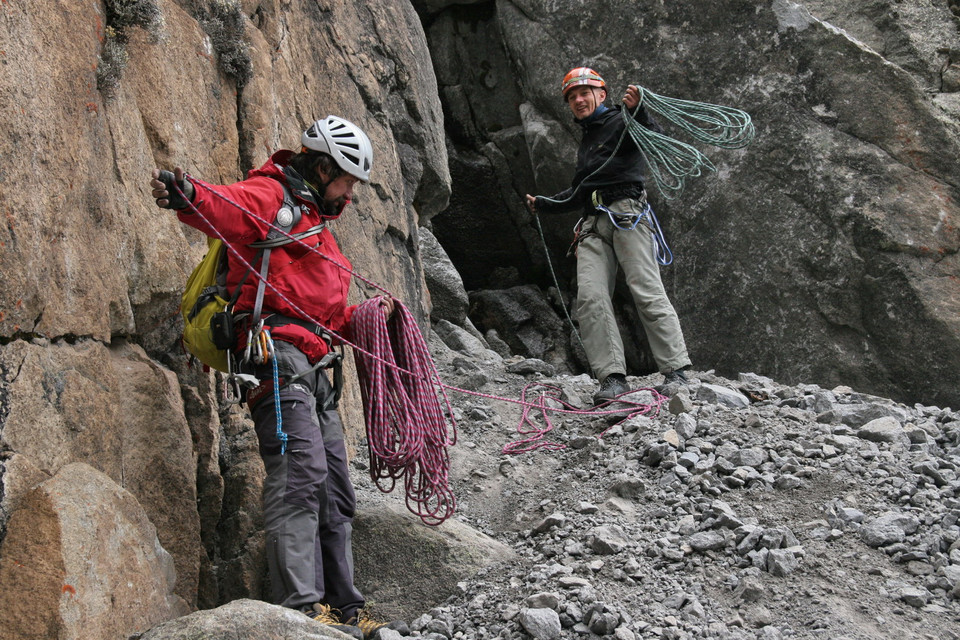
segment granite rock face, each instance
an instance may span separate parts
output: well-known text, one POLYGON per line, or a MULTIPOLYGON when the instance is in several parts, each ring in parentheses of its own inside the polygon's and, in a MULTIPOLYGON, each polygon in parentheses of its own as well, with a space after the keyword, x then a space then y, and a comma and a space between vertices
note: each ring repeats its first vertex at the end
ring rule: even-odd
MULTIPOLYGON (((689 182, 681 197, 669 201, 650 185, 651 199, 677 259, 661 273, 679 313, 693 361, 727 374, 752 369, 785 380, 842 384, 902 400, 958 404, 960 350, 957 200, 958 118, 957 18, 946 3, 726 1, 705 5, 607 0, 589 6, 529 0, 440 8, 433 2, 422 8, 446 114, 454 186, 450 210, 433 219, 433 230, 462 274, 467 289, 509 288, 490 281, 491 265, 518 269, 521 281, 553 286, 536 223, 521 206, 523 193, 553 194, 568 185, 579 133, 559 95, 559 82, 566 70, 586 63, 601 72, 611 89, 608 103, 618 102, 627 83, 639 84, 660 95, 738 107, 751 114, 758 135, 751 146, 733 152, 701 146, 717 169, 689 182), (458 179, 468 160, 494 177, 500 156, 512 159, 508 180, 490 191, 489 180, 458 179), (491 231, 525 250, 504 262, 501 242, 485 241, 491 231)), ((540 219, 560 286, 568 287, 573 262, 563 258, 577 214, 540 219)), ((655 370, 645 353, 643 332, 626 328, 627 342, 637 345, 627 364, 640 374, 655 370)), ((689 143, 683 132, 665 121, 669 134, 689 143)))
MULTIPOLYGON (((216 0, 111 0, 91 3, 27 3, 0 7, 0 41, 3 168, 0 172, 0 273, 0 557, 12 561, 24 531, 43 530, 50 515, 27 508, 40 483, 52 482, 73 466, 86 464, 121 488, 155 529, 156 557, 144 561, 164 565, 180 607, 154 607, 149 621, 120 614, 89 637, 125 638, 146 623, 243 597, 264 598, 265 582, 260 494, 263 471, 253 430, 245 411, 223 403, 223 380, 189 363, 179 342, 181 323, 177 311, 186 278, 206 249, 205 237, 154 205, 147 188, 151 169, 181 167, 212 184, 234 183, 281 148, 298 148, 301 132, 316 119, 336 113, 360 125, 373 141, 373 175, 333 229, 357 273, 391 293, 425 323, 430 311, 417 228, 447 206, 450 184, 440 102, 421 22, 409 2, 295 2, 216 0)), ((363 435, 360 390, 351 385, 340 405, 352 444, 363 435)), ((89 570, 119 585, 127 569, 91 554, 89 570)), ((36 610, 37 604, 3 587, 4 611, 13 617, 36 610)), ((90 614, 67 620, 59 591, 61 617, 49 616, 55 632, 79 638, 72 625, 90 614)), ((351 303, 383 292, 357 280, 351 303)), ((74 542, 48 536, 51 562, 74 542)), ((119 518, 117 505, 104 500, 97 518, 119 518)))

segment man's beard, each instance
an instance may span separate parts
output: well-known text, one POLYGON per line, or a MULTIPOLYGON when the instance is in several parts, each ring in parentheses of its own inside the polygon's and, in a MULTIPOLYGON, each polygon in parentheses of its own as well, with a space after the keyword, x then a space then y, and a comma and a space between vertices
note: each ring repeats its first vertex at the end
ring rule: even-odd
POLYGON ((327 217, 334 218, 339 217, 350 200, 343 196, 335 199, 323 199, 323 205, 324 215, 327 217))

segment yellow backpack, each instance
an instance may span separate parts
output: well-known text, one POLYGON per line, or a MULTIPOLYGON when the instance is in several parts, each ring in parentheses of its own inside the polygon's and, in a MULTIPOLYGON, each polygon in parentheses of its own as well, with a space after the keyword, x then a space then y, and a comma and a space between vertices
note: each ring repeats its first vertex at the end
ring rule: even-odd
POLYGON ((225 372, 229 370, 227 356, 230 344, 223 345, 223 340, 214 337, 226 328, 220 325, 224 319, 223 314, 232 301, 226 288, 226 248, 220 239, 209 237, 208 242, 208 251, 189 277, 181 301, 180 311, 185 323, 181 339, 188 352, 209 367, 225 372), (215 334, 213 328, 220 329, 215 334))

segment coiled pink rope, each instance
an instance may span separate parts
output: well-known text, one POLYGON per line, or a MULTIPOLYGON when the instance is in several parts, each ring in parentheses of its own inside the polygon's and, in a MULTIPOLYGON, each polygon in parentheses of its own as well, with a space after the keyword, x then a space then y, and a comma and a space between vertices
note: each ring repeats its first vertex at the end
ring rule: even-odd
POLYGON ((370 464, 370 476, 382 492, 392 491, 398 479, 403 478, 408 508, 427 524, 439 524, 452 515, 456 504, 455 496, 449 486, 449 460, 446 447, 456 443, 455 423, 450 415, 450 430, 438 400, 437 390, 443 388, 421 331, 408 309, 396 300, 394 314, 387 320, 379 299, 371 299, 359 305, 352 316, 353 340, 363 349, 355 354, 364 408, 370 464))

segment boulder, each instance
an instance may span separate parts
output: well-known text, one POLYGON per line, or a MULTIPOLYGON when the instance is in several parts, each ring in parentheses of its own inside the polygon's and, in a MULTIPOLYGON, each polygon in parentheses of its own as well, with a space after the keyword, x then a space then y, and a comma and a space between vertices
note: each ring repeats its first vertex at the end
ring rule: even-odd
POLYGON ((173 559, 159 543, 156 529, 135 497, 104 474, 82 462, 65 465, 54 476, 20 498, 18 508, 10 518, 0 563, 0 626, 7 637, 29 640, 62 637, 122 640, 161 621, 188 614, 190 606, 174 592, 176 577, 173 559))
POLYGON ((533 286, 518 286, 500 290, 483 290, 470 292, 470 317, 477 326, 495 330, 502 340, 508 344, 513 353, 542 360, 563 370, 569 371, 572 355, 570 340, 570 328, 565 320, 559 316, 541 290, 533 286))
POLYGON ((515 553, 507 546, 454 519, 450 519, 436 527, 428 527, 399 504, 383 501, 375 506, 368 503, 355 517, 353 542, 357 585, 368 600, 376 605, 376 612, 383 619, 412 620, 456 592, 458 582, 486 567, 512 559, 515 553))
POLYGON ((434 235, 428 229, 420 228, 419 233, 421 257, 423 262, 425 282, 430 293, 431 305, 431 318, 435 321, 442 319, 461 326, 466 318, 469 301, 460 276, 434 235))
POLYGON ((238 638, 256 638, 260 640, 285 640, 292 637, 302 640, 318 640, 322 639, 343 640, 353 637, 314 621, 295 610, 255 600, 238 599, 211 610, 198 611, 186 616, 160 624, 137 636, 131 640, 193 640, 199 638, 206 640, 232 640, 238 638))
POLYGON ((910 444, 910 440, 902 426, 897 420, 891 417, 883 417, 871 421, 861 427, 856 433, 860 438, 874 442, 883 443, 893 443, 910 444))
MULTIPOLYGON (((0 367, 7 369, 15 362, 18 374, 8 385, 7 414, 0 437, 4 448, 16 453, 16 464, 8 465, 4 474, 5 493, 3 500, 14 515, 22 492, 30 490, 35 482, 54 475, 73 462, 87 462, 135 496, 151 520, 165 549, 173 555, 177 567, 178 595, 195 606, 201 559, 200 525, 197 507, 197 466, 177 376, 146 356, 142 349, 119 340, 111 349, 95 341, 45 346, 19 341, 0 347, 0 367)), ((215 421, 198 430, 198 438, 209 437, 216 425, 215 421)))

